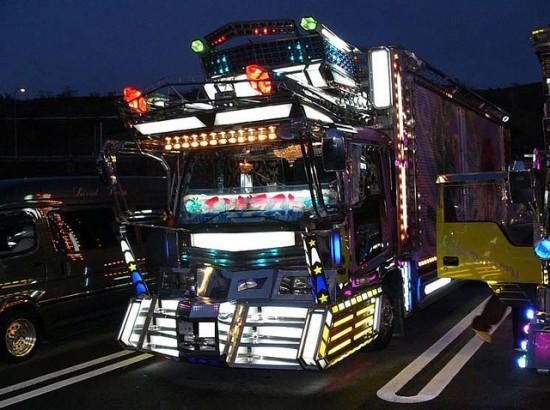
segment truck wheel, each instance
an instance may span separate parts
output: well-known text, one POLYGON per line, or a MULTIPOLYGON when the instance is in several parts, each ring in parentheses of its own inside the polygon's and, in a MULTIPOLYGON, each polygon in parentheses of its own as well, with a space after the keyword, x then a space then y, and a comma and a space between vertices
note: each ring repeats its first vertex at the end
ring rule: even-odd
POLYGON ((12 310, 0 317, 0 358, 8 362, 20 362, 26 360, 32 356, 37 348, 38 342, 37 321, 35 316, 30 313, 24 311, 12 310))
POLYGON ((395 310, 393 302, 393 299, 389 293, 385 290, 381 296, 380 318, 379 333, 376 339, 372 343, 367 346, 370 350, 381 350, 388 346, 391 340, 393 335, 395 316, 395 310))

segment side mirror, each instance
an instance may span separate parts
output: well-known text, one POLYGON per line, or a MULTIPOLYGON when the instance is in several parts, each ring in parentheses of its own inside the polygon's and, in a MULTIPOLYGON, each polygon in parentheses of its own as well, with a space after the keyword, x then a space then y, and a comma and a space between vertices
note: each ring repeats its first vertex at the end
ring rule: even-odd
POLYGON ((510 171, 508 177, 510 188, 510 199, 513 204, 528 204, 534 202, 534 195, 532 183, 532 178, 530 170, 524 170, 522 171, 510 171))
POLYGON ((345 170, 346 161, 343 135, 335 129, 328 129, 326 132, 322 140, 322 161, 324 170, 328 172, 343 171, 345 170))

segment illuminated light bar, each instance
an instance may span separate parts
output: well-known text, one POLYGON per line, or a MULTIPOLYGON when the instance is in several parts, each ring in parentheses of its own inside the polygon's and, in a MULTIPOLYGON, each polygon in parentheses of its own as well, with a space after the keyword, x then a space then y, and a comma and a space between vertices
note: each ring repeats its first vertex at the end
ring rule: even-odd
MULTIPOLYGON (((246 97, 263 95, 248 82, 246 74, 241 75, 218 77, 215 82, 204 84, 203 88, 211 100, 215 100, 217 93, 234 92, 237 97, 246 97)), ((284 76, 303 84, 309 84, 315 87, 326 87, 327 84, 320 69, 321 63, 314 63, 307 66, 303 65, 278 68, 273 70, 277 78, 278 77, 284 76)), ((188 103, 185 107, 192 107, 188 103)))
POLYGON ((369 305, 364 308, 357 311, 356 314, 358 316, 360 316, 364 314, 365 313, 369 313, 370 315, 373 311, 373 308, 369 305))
POLYGON ((296 32, 296 26, 293 20, 268 20, 264 21, 240 22, 226 24, 215 31, 205 36, 205 38, 213 48, 224 43, 232 38, 244 36, 263 36, 284 34, 296 32))
POLYGON ((344 336, 349 333, 353 330, 353 327, 348 327, 346 328, 340 332, 332 336, 331 339, 333 341, 338 339, 344 336))
POLYGON ((214 124, 216 126, 230 125, 254 121, 261 121, 288 118, 290 115, 292 104, 282 104, 270 106, 261 107, 217 113, 214 124))
POLYGON ((351 343, 353 341, 350 339, 348 339, 337 345, 328 351, 328 355, 331 355, 339 351, 351 343))
POLYGON ((304 111, 305 114, 308 119, 316 120, 327 123, 334 123, 334 122, 330 117, 323 113, 309 106, 305 105, 303 105, 304 111))
POLYGON ((340 325, 348 322, 354 318, 354 315, 352 314, 349 315, 337 321, 333 324, 333 327, 337 327, 340 326, 340 325))
POLYGON ((200 248, 213 249, 227 251, 241 251, 265 249, 284 247, 295 246, 295 233, 288 231, 276 232, 257 232, 235 233, 201 233, 191 234, 191 245, 200 248))
POLYGON ((332 75, 333 81, 346 86, 351 87, 357 87, 358 85, 354 79, 348 75, 344 74, 340 71, 335 69, 331 69, 331 73, 332 75))
POLYGON ((355 335, 354 335, 353 339, 356 340, 357 340, 363 337, 368 334, 372 333, 373 332, 371 328, 367 328, 360 332, 355 335))
POLYGON ((261 142, 272 141, 278 138, 276 126, 268 126, 266 127, 241 129, 225 131, 205 133, 201 133, 170 137, 165 137, 163 147, 165 151, 178 151, 182 149, 186 150, 190 149, 237 144, 241 144, 261 142))
POLYGON ((372 82, 371 89, 371 93, 374 107, 378 109, 382 109, 390 107, 392 104, 391 79, 390 50, 383 48, 382 49, 369 50, 369 62, 372 82))
POLYGON ((419 267, 423 267, 423 266, 431 264, 436 262, 438 257, 434 256, 433 257, 427 258, 419 261, 418 264, 419 267))
POLYGON ((331 44, 342 51, 347 52, 353 51, 352 50, 350 46, 349 46, 347 42, 346 42, 326 28, 324 26, 321 30, 321 35, 325 37, 331 44))
POLYGON ((374 316, 371 315, 367 317, 363 319, 362 319, 355 323, 354 327, 357 328, 358 328, 367 323, 370 325, 374 324, 374 316))
POLYGON ((168 120, 146 123, 134 124, 133 127, 137 129, 142 135, 148 135, 172 132, 203 128, 207 126, 196 117, 186 117, 184 118, 180 118, 168 120))
POLYGON ((140 309, 141 301, 134 301, 129 304, 124 320, 119 332, 118 339, 126 346, 130 345, 130 337, 140 309))
POLYGON ((445 286, 452 282, 450 278, 441 278, 436 280, 425 285, 424 290, 425 295, 428 295, 445 286))

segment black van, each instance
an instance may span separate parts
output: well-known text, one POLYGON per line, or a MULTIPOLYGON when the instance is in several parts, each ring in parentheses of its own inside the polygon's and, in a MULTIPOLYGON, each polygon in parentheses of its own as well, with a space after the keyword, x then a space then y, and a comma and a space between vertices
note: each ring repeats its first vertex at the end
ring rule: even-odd
MULTIPOLYGON (((124 307, 132 293, 131 283, 117 238, 113 200, 105 185, 96 177, 76 177, 0 180, 0 358, 11 362, 24 360, 32 355, 41 336, 48 330, 92 317, 118 306, 124 307)), ((126 197, 130 209, 142 211, 142 216, 146 217, 164 206, 166 188, 165 177, 131 178, 125 179, 126 197)))

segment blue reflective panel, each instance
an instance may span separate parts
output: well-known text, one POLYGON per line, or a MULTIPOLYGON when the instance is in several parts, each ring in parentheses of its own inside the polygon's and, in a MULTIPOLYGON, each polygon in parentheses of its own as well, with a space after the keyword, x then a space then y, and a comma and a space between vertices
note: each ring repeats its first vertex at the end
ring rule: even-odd
POLYGON ((143 280, 141 276, 138 271, 133 271, 131 274, 131 279, 133 284, 140 282, 144 281, 143 280))
POLYGON ((138 283, 135 288, 136 289, 136 293, 137 295, 146 294, 148 293, 146 288, 144 284, 142 283, 138 283))
POLYGON ((327 290, 327 285, 324 279, 320 274, 318 277, 317 275, 316 282, 317 287, 316 289, 318 293, 323 290, 327 290))
POLYGON ((550 259, 550 239, 546 238, 541 240, 536 243, 534 249, 535 253, 539 258, 543 260, 547 260, 550 259))

